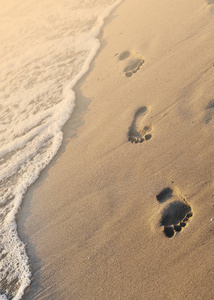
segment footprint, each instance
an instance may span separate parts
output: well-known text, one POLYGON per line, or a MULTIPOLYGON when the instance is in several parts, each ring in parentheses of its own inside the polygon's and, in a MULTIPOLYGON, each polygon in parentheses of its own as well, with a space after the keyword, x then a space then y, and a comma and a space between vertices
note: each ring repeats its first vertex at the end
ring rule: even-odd
POLYGON ((149 125, 144 126, 142 120, 148 111, 147 107, 145 106, 138 108, 134 116, 133 122, 129 128, 128 135, 128 140, 132 142, 139 143, 150 140, 152 136, 151 131, 152 131, 152 127, 153 126, 149 125))
POLYGON ((179 193, 177 189, 172 189, 171 187, 167 187, 162 190, 157 196, 156 194, 156 200, 160 203, 164 203, 169 200, 169 202, 165 207, 163 210, 159 226, 163 227, 163 231, 166 237, 170 238, 172 237, 183 229, 187 224, 189 220, 193 215, 193 213, 191 207, 187 202, 185 198, 179 193))
POLYGON ((210 122, 212 119, 214 115, 214 100, 211 100, 205 108, 206 110, 206 112, 204 120, 205 124, 211 123, 210 122))
POLYGON ((142 65, 144 64, 145 60, 141 57, 140 56, 129 51, 123 51, 119 56, 119 60, 121 60, 122 61, 127 59, 128 57, 129 59, 124 69, 124 72, 127 77, 130 77, 139 70, 142 65))
POLYGON ((206 0, 207 4, 209 5, 214 4, 214 0, 206 0))

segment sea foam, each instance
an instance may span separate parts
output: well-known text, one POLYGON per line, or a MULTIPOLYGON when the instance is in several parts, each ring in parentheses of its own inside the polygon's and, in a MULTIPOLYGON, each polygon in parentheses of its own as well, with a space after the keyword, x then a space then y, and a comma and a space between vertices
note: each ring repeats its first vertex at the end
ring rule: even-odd
POLYGON ((38 177, 42 169, 50 163, 60 147, 63 138, 62 127, 71 116, 75 105, 75 95, 73 88, 77 82, 89 69, 90 64, 101 45, 97 37, 106 17, 121 1, 109 0, 58 0, 18 1, 9 0, 0 5, 0 83, 0 141, 1 145, 0 152, 0 238, 0 300, 12 299, 16 300, 21 299, 26 288, 30 285, 31 273, 24 245, 19 239, 15 220, 17 212, 20 207, 23 196, 27 189, 38 177))

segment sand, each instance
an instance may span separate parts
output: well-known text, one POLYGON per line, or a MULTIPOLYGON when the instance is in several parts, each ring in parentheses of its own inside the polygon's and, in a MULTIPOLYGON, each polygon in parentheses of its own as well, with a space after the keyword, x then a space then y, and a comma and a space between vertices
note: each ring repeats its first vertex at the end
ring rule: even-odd
POLYGON ((76 110, 64 128, 64 142, 56 157, 26 194, 18 219, 19 235, 24 242, 32 265, 33 275, 31 287, 25 299, 65 300, 143 299, 173 300, 186 299, 214 299, 213 279, 214 271, 213 249, 214 233, 214 190, 213 174, 214 148, 214 92, 213 88, 214 72, 214 1, 193 0, 169 1, 124 0, 107 19, 100 37, 101 47, 88 73, 76 87, 76 110), (174 236, 170 238, 163 233, 165 226, 185 220, 186 208, 194 214, 184 221, 185 225, 179 233, 170 227, 174 236))

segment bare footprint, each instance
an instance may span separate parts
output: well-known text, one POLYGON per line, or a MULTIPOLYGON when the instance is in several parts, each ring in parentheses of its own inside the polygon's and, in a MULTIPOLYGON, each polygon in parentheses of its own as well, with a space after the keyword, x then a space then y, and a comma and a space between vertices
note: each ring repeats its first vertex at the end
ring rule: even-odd
POLYGON ((187 224, 189 220, 193 215, 193 213, 191 207, 187 202, 185 198, 175 189, 170 188, 172 187, 167 187, 162 190, 157 196, 156 194, 156 200, 160 203, 164 203, 169 200, 169 203, 164 207, 160 221, 160 226, 164 228, 163 231, 166 237, 170 238, 174 236, 174 235, 182 230, 187 224))
POLYGON ((139 70, 145 61, 142 57, 127 50, 127 51, 122 52, 119 56, 119 60, 123 61, 129 58, 129 59, 124 69, 124 72, 127 77, 130 77, 139 70))
POLYGON ((134 116, 134 118, 128 132, 128 140, 132 142, 139 143, 137 142, 141 143, 145 141, 147 141, 151 139, 152 135, 151 130, 152 132, 152 126, 150 125, 143 126, 143 117, 147 114, 148 110, 146 106, 142 106, 144 107, 140 107, 136 112, 134 116))

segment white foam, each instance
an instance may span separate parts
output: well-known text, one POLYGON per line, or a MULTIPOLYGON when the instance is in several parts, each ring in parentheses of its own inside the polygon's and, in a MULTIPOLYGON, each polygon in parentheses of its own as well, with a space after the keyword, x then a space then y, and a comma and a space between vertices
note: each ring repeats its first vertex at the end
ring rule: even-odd
POLYGON ((1 145, 0 154, 0 200, 1 208, 0 229, 1 242, 0 247, 0 278, 5 284, 6 288, 0 287, 0 300, 6 300, 7 296, 15 300, 21 299, 26 288, 30 284, 31 274, 29 267, 29 262, 24 245, 18 238, 15 217, 20 206, 23 196, 27 189, 38 177, 42 169, 50 163, 61 145, 63 137, 62 128, 73 112, 75 105, 75 95, 73 88, 80 78, 88 71, 92 60, 100 47, 100 43, 97 37, 106 17, 122 0, 85 0, 80 4, 80 0, 56 0, 53 5, 52 0, 42 1, 43 0, 25 2, 17 0, 14 7, 14 0, 9 0, 0 5, 0 81, 2 85, 0 89, 0 141, 1 145))
POLYGON ((7 300, 7 296, 5 295, 0 295, 0 300, 7 300))

